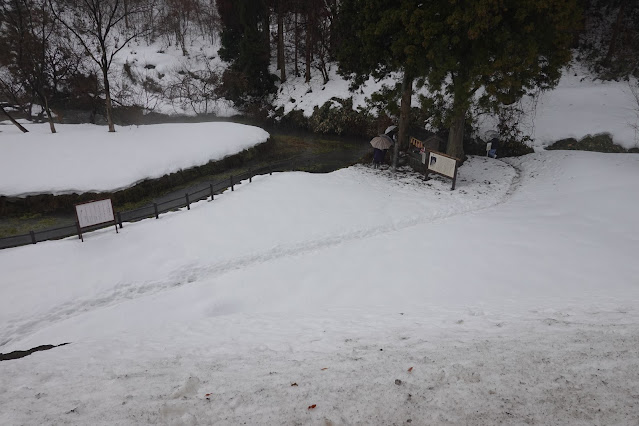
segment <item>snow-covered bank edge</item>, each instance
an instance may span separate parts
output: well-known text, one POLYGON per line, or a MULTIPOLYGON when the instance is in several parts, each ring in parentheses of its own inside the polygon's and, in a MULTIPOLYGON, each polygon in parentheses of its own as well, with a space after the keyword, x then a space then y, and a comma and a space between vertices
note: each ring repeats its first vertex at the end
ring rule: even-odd
POLYGON ((126 189, 146 180, 160 178, 165 175, 220 160, 266 142, 270 136, 265 130, 256 127, 226 122, 213 122, 209 123, 169 124, 141 126, 118 127, 116 133, 107 133, 102 126, 86 125, 61 125, 57 134, 49 134, 47 124, 29 125, 30 133, 23 134, 11 127, 4 128, 0 144, 0 194, 4 196, 22 198, 30 195, 41 194, 63 195, 90 192, 115 192, 126 189))

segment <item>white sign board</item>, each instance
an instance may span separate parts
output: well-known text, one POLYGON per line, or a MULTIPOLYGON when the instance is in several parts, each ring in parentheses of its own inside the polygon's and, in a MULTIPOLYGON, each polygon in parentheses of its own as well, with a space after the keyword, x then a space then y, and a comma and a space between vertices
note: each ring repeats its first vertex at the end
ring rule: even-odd
POLYGON ((114 222, 115 220, 111 199, 102 200, 86 203, 75 206, 79 225, 82 228, 108 222, 114 222))
POLYGON ((443 175, 451 178, 455 178, 456 160, 452 158, 445 156, 432 152, 430 152, 427 161, 427 168, 432 171, 443 175))

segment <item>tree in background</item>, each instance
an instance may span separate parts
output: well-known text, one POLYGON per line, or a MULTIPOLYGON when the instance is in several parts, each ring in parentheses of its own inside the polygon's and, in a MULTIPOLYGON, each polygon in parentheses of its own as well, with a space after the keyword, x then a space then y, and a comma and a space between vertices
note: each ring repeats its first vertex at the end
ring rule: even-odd
POLYGON ((639 76, 639 3, 635 0, 581 0, 584 11, 584 27, 579 38, 579 50, 583 58, 600 77, 605 79, 624 78, 630 75, 639 76))
POLYGON ((220 58, 231 64, 223 76, 222 92, 229 99, 242 104, 261 98, 265 95, 272 92, 274 88, 274 78, 269 71, 270 60, 269 11, 267 3, 263 0, 218 0, 217 6, 222 25, 220 58))
POLYGON ((115 132, 109 75, 109 71, 114 57, 119 52, 133 39, 146 33, 148 29, 143 26, 127 31, 124 25, 125 18, 130 20, 141 13, 141 9, 126 7, 124 0, 71 0, 67 2, 49 0, 49 5, 54 16, 73 36, 80 44, 86 53, 98 66, 101 72, 105 99, 106 116, 109 132, 115 132))
MULTIPOLYGON (((66 45, 54 20, 50 14, 46 0, 8 0, 0 3, 0 14, 3 24, 0 33, 0 63, 7 67, 8 74, 6 78, 13 80, 12 84, 2 79, 3 88, 21 86, 18 92, 23 95, 13 97, 21 103, 32 105, 34 96, 47 117, 52 134, 56 132, 50 105, 52 98, 57 94, 60 84, 66 84, 66 78, 78 68, 79 60, 66 45)), ((32 111, 29 106, 29 116, 32 111)))
POLYGON ((300 76, 299 65, 302 60, 304 67, 304 76, 307 83, 312 79, 312 70, 315 69, 321 73, 324 83, 328 82, 331 63, 335 60, 334 37, 334 24, 337 12, 337 0, 273 0, 277 19, 277 68, 280 72, 280 82, 286 81, 285 62, 292 63, 295 76, 300 76))
POLYGON ((188 55, 187 46, 187 35, 190 28, 194 26, 193 23, 195 17, 200 15, 199 2, 195 0, 166 0, 165 5, 165 12, 160 21, 162 27, 170 30, 175 39, 176 45, 181 47, 184 56, 188 55))
POLYGON ((360 85, 371 76, 380 79, 398 73, 401 77, 401 100, 398 142, 395 146, 393 165, 395 169, 398 156, 399 145, 407 147, 413 84, 416 77, 424 76, 430 66, 422 39, 410 36, 406 29, 419 24, 416 13, 423 1, 406 0, 399 2, 395 0, 343 0, 339 6, 337 29, 339 39, 337 57, 341 73, 353 77, 355 86, 360 85))
POLYGON ((445 123, 450 128, 447 153, 454 157, 463 158, 463 136, 465 121, 472 105, 478 105, 496 111, 503 105, 511 105, 532 89, 549 89, 556 85, 561 75, 561 70, 571 59, 571 45, 580 22, 580 14, 576 0, 439 0, 420 3, 413 14, 413 24, 405 28, 409 39, 419 41, 426 50, 426 56, 429 62, 426 75, 431 91, 437 92, 446 105, 445 123))
POLYGON ((275 0, 275 4, 277 24, 277 68, 280 72, 280 82, 286 82, 286 70, 285 37, 284 26, 285 16, 288 10, 290 3, 288 0, 275 0))

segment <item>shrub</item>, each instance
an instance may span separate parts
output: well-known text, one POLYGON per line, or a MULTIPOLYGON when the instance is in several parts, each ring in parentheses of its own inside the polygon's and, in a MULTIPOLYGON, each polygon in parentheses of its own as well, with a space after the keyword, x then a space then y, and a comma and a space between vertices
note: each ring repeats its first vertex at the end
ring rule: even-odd
POLYGON ((306 116, 305 118, 303 111, 295 109, 286 114, 282 116, 279 120, 279 126, 286 129, 306 130, 310 129, 309 120, 306 116))
POLYGON ((315 107, 312 115, 308 121, 309 129, 314 132, 324 134, 347 135, 369 135, 374 124, 373 120, 369 113, 363 110, 355 111, 353 108, 353 102, 352 98, 344 99, 333 97, 319 108, 315 107))
POLYGON ((627 150, 613 142, 612 136, 608 133, 602 133, 594 135, 587 135, 579 141, 574 138, 568 138, 560 140, 551 145, 546 148, 548 150, 575 150, 590 151, 608 153, 620 153, 627 152, 627 150))

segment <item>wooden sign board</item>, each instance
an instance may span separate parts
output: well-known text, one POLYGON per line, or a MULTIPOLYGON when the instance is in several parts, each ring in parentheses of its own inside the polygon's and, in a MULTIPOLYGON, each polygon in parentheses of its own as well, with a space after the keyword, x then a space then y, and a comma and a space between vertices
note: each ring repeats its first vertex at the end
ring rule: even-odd
POLYGON ((411 136, 409 142, 410 140, 410 144, 418 148, 424 148, 424 146, 423 142, 411 136))
POLYGON ((440 145, 440 139, 436 135, 432 135, 424 141, 418 139, 412 136, 410 137, 409 141, 410 145, 414 146, 422 151, 424 150, 437 151, 440 145))
POLYGON ((111 199, 103 199, 75 205, 78 233, 81 240, 83 241, 82 229, 92 226, 108 223, 113 223, 116 228, 116 233, 118 232, 117 225, 111 199))
POLYGON ((422 155, 422 160, 427 166, 426 178, 428 178, 428 173, 432 172, 452 179, 452 190, 455 190, 456 179, 459 160, 453 157, 434 151, 427 151, 427 155, 422 155))

